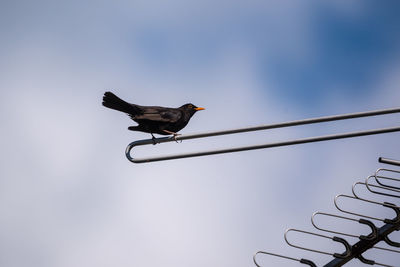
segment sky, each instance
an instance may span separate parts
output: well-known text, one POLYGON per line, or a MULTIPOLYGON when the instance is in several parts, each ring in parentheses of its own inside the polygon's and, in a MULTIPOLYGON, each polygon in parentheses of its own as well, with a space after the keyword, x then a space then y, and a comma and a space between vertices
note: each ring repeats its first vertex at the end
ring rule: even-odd
MULTIPOLYGON (((150 138, 148 134, 128 131, 127 127, 135 124, 125 115, 101 106, 102 95, 109 90, 131 103, 176 107, 189 102, 207 109, 196 114, 181 134, 205 132, 331 115, 398 107, 400 96, 400 3, 396 1, 256 1, 188 1, 176 0, 154 1, 19 1, 0 2, 0 118, 2 127, 0 171, 0 265, 9 267, 130 266, 254 266, 252 255, 260 250, 312 260, 321 267, 333 257, 290 248, 283 240, 284 229, 293 228, 314 231, 310 219, 314 211, 337 213, 332 200, 336 194, 351 194, 351 186, 385 166, 377 162, 379 156, 400 159, 397 133, 197 158, 133 165, 124 155, 125 148, 132 141, 150 138)), ((219 137, 142 147, 133 151, 134 156, 154 155, 256 144, 336 133, 397 126, 400 115, 393 115, 219 137)), ((293 242, 330 252, 341 252, 342 247, 331 242, 293 233, 293 242)), ((396 265, 400 255, 373 249, 365 255, 378 262, 396 265)), ((392 215, 388 210, 348 201, 344 206, 383 217, 392 215)), ((304 266, 272 257, 260 256, 262 266, 304 266)), ((361 232, 366 228, 349 222, 340 231, 361 232)), ((360 266, 359 261, 355 260, 345 266, 360 266)), ((326 221, 332 227, 338 227, 340 222, 326 221)), ((391 239, 400 240, 399 233, 393 233, 391 239)))

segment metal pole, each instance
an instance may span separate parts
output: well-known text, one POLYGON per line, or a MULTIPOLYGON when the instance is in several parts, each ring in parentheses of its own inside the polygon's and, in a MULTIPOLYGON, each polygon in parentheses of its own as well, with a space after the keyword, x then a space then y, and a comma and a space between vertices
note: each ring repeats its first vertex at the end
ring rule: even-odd
MULTIPOLYGON (((363 131, 340 134, 329 135, 323 136, 292 140, 280 142, 249 146, 230 148, 226 149, 214 150, 181 154, 170 155, 146 158, 135 158, 131 157, 130 152, 133 147, 143 145, 152 144, 152 139, 145 140, 141 140, 130 143, 126 149, 126 156, 131 162, 138 163, 143 163, 159 161, 176 159, 202 156, 218 154, 237 152, 249 150, 263 149, 268 148, 286 146, 331 140, 348 138, 371 135, 394 132, 400 131, 400 127, 394 127, 392 128, 387 128, 363 131)), ((165 138, 158 139, 162 142, 166 142, 171 141, 169 136, 165 138)), ((190 136, 183 136, 177 140, 190 139, 190 136)), ((174 140, 172 137, 172 141, 174 140)))
POLYGON ((344 138, 366 135, 377 134, 388 132, 400 131, 397 128, 391 128, 368 131, 361 132, 311 138, 301 139, 284 142, 251 146, 247 147, 241 147, 218 150, 200 152, 185 154, 148 158, 136 159, 131 157, 130 154, 131 149, 136 146, 154 144, 154 142, 159 143, 170 142, 178 140, 184 140, 202 138, 215 136, 232 134, 262 130, 287 127, 333 121, 349 119, 382 115, 396 113, 400 113, 400 108, 394 108, 390 109, 344 114, 340 115, 328 116, 299 120, 273 124, 227 130, 188 135, 182 135, 175 138, 171 137, 156 138, 155 140, 151 139, 139 140, 129 144, 126 149, 126 157, 132 162, 139 163, 182 158, 202 156, 216 154, 236 152, 248 150, 290 145, 328 140, 344 138))
POLYGON ((390 164, 393 165, 400 166, 400 161, 386 158, 380 157, 379 160, 380 163, 390 164))

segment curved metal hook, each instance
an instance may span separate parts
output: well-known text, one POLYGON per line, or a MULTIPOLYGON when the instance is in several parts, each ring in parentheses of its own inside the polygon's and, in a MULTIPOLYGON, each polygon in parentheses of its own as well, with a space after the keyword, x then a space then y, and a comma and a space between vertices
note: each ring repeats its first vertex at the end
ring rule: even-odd
POLYGON ((397 206, 393 204, 388 202, 384 202, 382 205, 385 207, 390 208, 396 213, 396 216, 392 219, 385 219, 384 222, 390 224, 399 224, 400 222, 400 208, 397 206))
POLYGON ((400 192, 400 190, 395 189, 384 186, 380 186, 372 184, 369 183, 369 179, 374 178, 376 179, 376 176, 368 176, 370 177, 366 178, 365 184, 368 190, 372 193, 378 194, 391 197, 400 198, 400 195, 396 195, 382 192, 371 189, 374 188, 378 188, 389 191, 396 192, 400 192))
MULTIPOLYGON (((400 171, 383 168, 379 168, 375 173, 375 179, 376 181, 379 185, 394 189, 400 190, 400 187, 398 186, 388 185, 383 183, 378 179, 384 179, 393 181, 400 182, 400 179, 398 178, 382 176, 378 176, 379 172, 390 172, 400 174, 400 171)), ((400 191, 396 191, 399 192, 400 192, 400 191)))
POLYGON ((371 231, 371 233, 367 235, 361 235, 358 237, 362 240, 375 240, 378 236, 378 230, 376 226, 371 221, 364 219, 361 218, 357 221, 361 224, 364 224, 370 227, 371 231))
POLYGON ((333 256, 337 258, 346 258, 350 256, 351 254, 351 247, 350 245, 345 239, 334 236, 335 237, 331 237, 315 233, 297 229, 290 228, 285 231, 284 238, 287 244, 293 247, 309 251, 333 256), (287 234, 291 231, 293 231, 308 234, 333 240, 333 241, 341 243, 345 246, 345 252, 341 253, 342 254, 336 253, 332 253, 313 249, 307 248, 290 243, 287 237, 287 234))
POLYGON ((375 220, 382 221, 383 223, 384 219, 379 218, 366 215, 352 212, 344 210, 345 209, 340 208, 337 202, 338 199, 342 197, 344 198, 348 198, 362 201, 366 201, 365 200, 352 196, 341 194, 337 195, 336 195, 334 199, 334 204, 335 206, 338 210, 343 212, 349 214, 357 216, 359 216, 375 220))
POLYGON ((350 244, 344 239, 336 236, 335 236, 331 239, 334 241, 341 243, 345 246, 345 252, 341 253, 342 254, 336 253, 335 252, 333 256, 337 258, 345 259, 351 256, 352 252, 352 248, 350 244))
POLYGON ((386 223, 395 224, 399 222, 400 220, 400 208, 393 204, 392 203, 384 202, 383 203, 369 200, 357 197, 358 196, 352 196, 341 194, 334 197, 334 203, 337 209, 345 213, 357 216, 359 216, 384 222, 386 223), (337 201, 338 197, 339 199, 340 197, 344 197, 357 200, 366 202, 382 206, 388 208, 392 209, 395 211, 396 215, 393 219, 386 219, 388 218, 383 219, 366 215, 352 212, 344 210, 338 206, 337 201))
POLYGON ((131 156, 131 151, 134 147, 146 145, 153 144, 153 145, 161 143, 168 142, 179 140, 183 140, 181 136, 176 136, 176 140, 173 136, 169 137, 165 137, 152 139, 148 139, 138 140, 130 143, 127 147, 125 151, 126 156, 128 160, 134 163, 139 163, 150 162, 145 159, 136 159, 132 157, 131 156))
POLYGON ((400 248, 400 243, 398 242, 392 241, 387 235, 386 237, 385 235, 384 240, 388 245, 400 248))
MULTIPOLYGON (((390 208, 400 208, 400 207, 394 204, 390 203, 389 204, 391 205, 385 205, 386 202, 380 202, 371 200, 358 196, 355 190, 355 187, 358 185, 364 185, 366 188, 367 186, 368 185, 364 182, 357 182, 353 184, 352 188, 352 192, 354 196, 358 199, 375 204, 384 206, 390 208)), ((396 209, 395 212, 397 213, 396 209)))
POLYGON ((319 230, 332 233, 337 234, 343 235, 356 238, 368 240, 372 240, 376 238, 377 236, 377 227, 370 221, 363 219, 355 219, 343 216, 328 213, 318 212, 314 212, 311 218, 311 219, 313 226, 319 230), (347 220, 356 222, 369 226, 371 230, 371 232, 368 236, 362 235, 355 235, 342 232, 334 231, 322 228, 317 226, 314 220, 314 219, 316 215, 320 215, 329 216, 333 217, 347 220))
POLYGON ((314 212, 311 217, 311 221, 313 226, 317 229, 323 231, 335 234, 338 234, 356 238, 358 238, 358 236, 356 235, 344 233, 342 232, 334 231, 322 228, 318 226, 317 225, 314 220, 314 219, 317 215, 321 215, 334 217, 348 220, 355 221, 357 222, 358 220, 351 218, 346 217, 328 213, 320 212, 314 212))

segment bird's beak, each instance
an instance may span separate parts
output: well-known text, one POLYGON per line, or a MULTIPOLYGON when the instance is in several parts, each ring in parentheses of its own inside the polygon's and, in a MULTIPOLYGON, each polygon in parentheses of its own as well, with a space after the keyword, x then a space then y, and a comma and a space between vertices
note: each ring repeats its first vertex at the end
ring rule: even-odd
POLYGON ((206 109, 202 107, 198 107, 194 109, 197 111, 202 110, 204 110, 206 109))

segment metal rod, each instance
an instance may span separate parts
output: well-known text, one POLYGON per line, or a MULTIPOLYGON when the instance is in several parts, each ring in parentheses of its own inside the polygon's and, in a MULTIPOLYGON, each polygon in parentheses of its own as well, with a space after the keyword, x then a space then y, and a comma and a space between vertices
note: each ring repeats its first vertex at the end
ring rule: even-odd
POLYGON ((343 235, 351 237, 358 238, 359 236, 342 232, 335 231, 323 228, 318 226, 314 220, 314 219, 316 216, 317 215, 321 215, 334 217, 347 220, 358 222, 359 220, 343 216, 333 214, 322 212, 314 212, 312 215, 311 220, 312 224, 316 229, 330 233, 343 235))
MULTIPOLYGON (((138 140, 129 144, 126 149, 126 156, 131 162, 138 163, 144 163, 158 161, 177 159, 210 155, 236 152, 277 147, 294 145, 308 143, 339 139, 356 137, 379 134, 394 132, 400 131, 400 127, 394 127, 390 128, 386 128, 362 131, 338 134, 329 135, 285 141, 258 145, 238 147, 217 150, 213 150, 198 152, 161 156, 146 158, 133 158, 130 154, 132 147, 153 144, 153 139, 138 140)), ((207 134, 198 134, 194 135, 178 136, 176 140, 182 140, 198 138, 219 135, 214 133, 209 133, 207 134)), ((161 143, 165 142, 176 141, 173 137, 165 137, 163 138, 157 138, 155 142, 161 143)), ((226 134, 233 133, 230 132, 226 134)))
POLYGON ((396 189, 389 187, 377 185, 371 184, 369 184, 369 179, 373 178, 377 178, 374 176, 368 176, 370 177, 366 178, 365 184, 367 189, 372 193, 373 193, 377 194, 391 197, 400 198, 400 195, 391 194, 374 190, 371 188, 377 188, 389 191, 396 192, 400 193, 400 189, 396 189))
POLYGON ((389 164, 397 166, 400 166, 400 161, 392 159, 385 158, 381 157, 379 157, 379 162, 382 163, 389 164))
POLYGON ((129 153, 134 146, 147 145, 157 143, 161 143, 182 140, 193 139, 216 136, 263 130, 269 129, 280 128, 325 122, 349 119, 373 116, 396 113, 400 113, 400 108, 388 109, 371 111, 345 114, 306 119, 273 124, 263 125, 252 127, 234 129, 196 134, 178 136, 175 138, 171 137, 167 137, 152 139, 148 139, 136 141, 129 144, 126 149, 126 156, 131 162, 140 163, 175 159, 210 155, 215 154, 229 153, 257 149, 298 144, 351 137, 389 132, 399 131, 400 127, 375 130, 341 135, 337 135, 295 140, 287 142, 283 142, 245 147, 241 147, 217 150, 167 156, 148 158, 132 158, 129 153))
POLYGON ((261 265, 259 265, 256 259, 256 256, 259 254, 263 254, 270 255, 283 258, 295 261, 300 261, 299 259, 283 255, 273 253, 264 251, 259 251, 254 254, 253 259, 254 262, 257 267, 261 267, 261 265))
POLYGON ((388 172, 395 173, 399 174, 400 172, 400 171, 396 170, 387 169, 383 168, 379 168, 375 173, 375 179, 378 184, 385 187, 389 187, 390 188, 399 190, 400 188, 399 186, 395 186, 382 183, 379 179, 383 179, 388 180, 399 182, 400 180, 399 178, 389 177, 387 176, 377 175, 381 172, 388 172))
POLYGON ((264 254, 273 256, 282 258, 291 260, 300 262, 301 263, 306 264, 313 267, 317 267, 316 266, 312 261, 305 259, 299 259, 283 255, 278 254, 265 251, 259 251, 255 253, 253 257, 253 261, 257 267, 261 267, 261 265, 259 265, 256 259, 256 256, 259 254, 264 254))
MULTIPOLYGON (((344 213, 351 214, 351 215, 364 217, 370 219, 376 220, 384 222, 384 219, 379 218, 353 212, 345 210, 339 206, 337 202, 339 198, 347 198, 361 201, 373 203, 374 202, 366 201, 363 199, 358 198, 354 196, 339 194, 340 195, 336 195, 334 199, 334 204, 336 208, 340 211, 344 213)), ((375 203, 373 204, 377 204, 377 203, 375 203)))
POLYGON ((290 228, 286 230, 284 234, 284 238, 287 244, 291 246, 296 248, 305 250, 322 254, 329 255, 333 256, 335 254, 330 252, 322 251, 318 250, 304 247, 299 245, 296 245, 290 242, 287 236, 289 232, 293 231, 316 236, 328 239, 333 239, 332 237, 320 234, 302 230, 291 228, 290 228))
MULTIPOLYGON (((364 185, 367 189, 367 184, 364 182, 357 182, 353 184, 352 188, 352 192, 356 199, 358 199, 367 202, 379 205, 384 205, 384 203, 382 202, 375 201, 360 197, 356 192, 355 187, 358 185, 364 185)), ((400 209, 400 206, 396 206, 395 204, 391 204, 391 207, 398 208, 400 209)))

